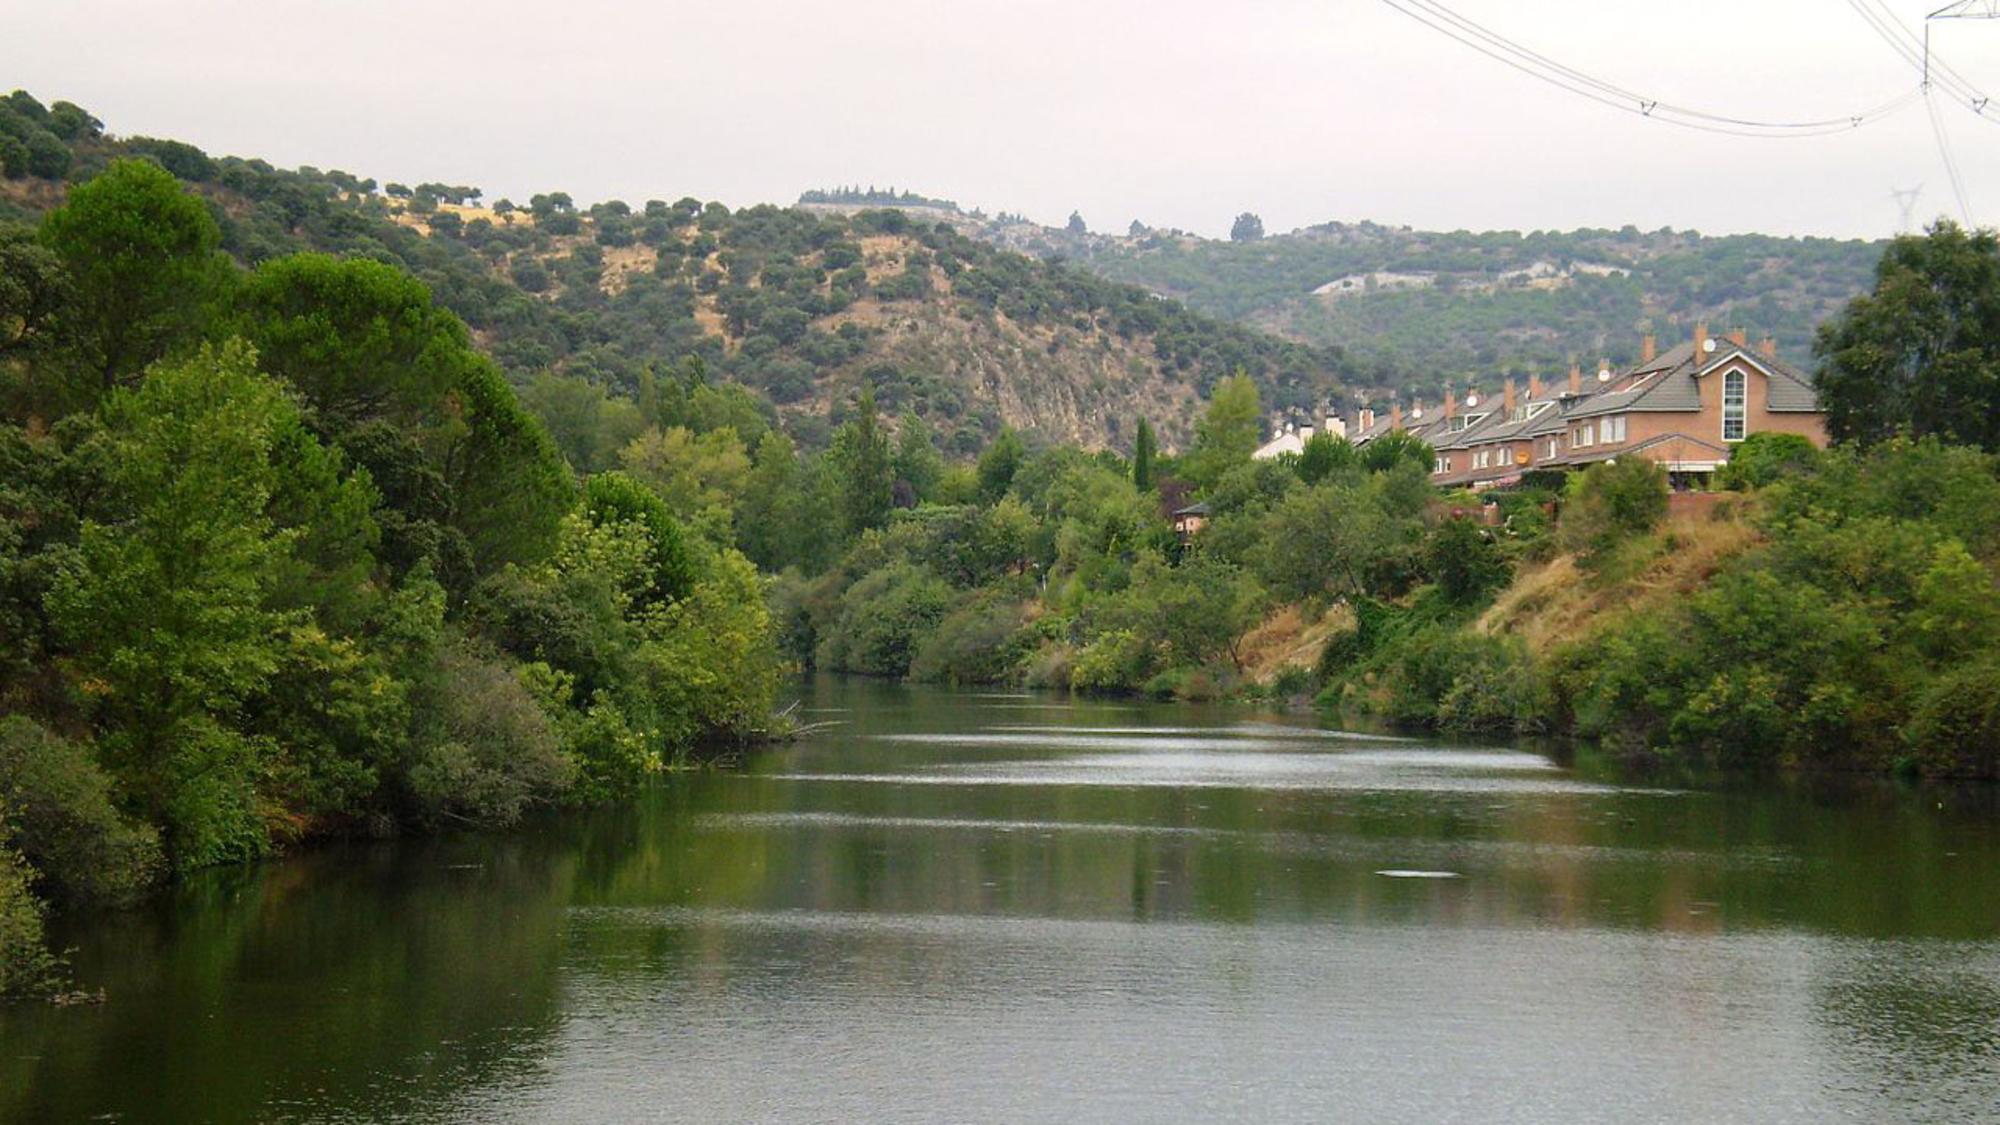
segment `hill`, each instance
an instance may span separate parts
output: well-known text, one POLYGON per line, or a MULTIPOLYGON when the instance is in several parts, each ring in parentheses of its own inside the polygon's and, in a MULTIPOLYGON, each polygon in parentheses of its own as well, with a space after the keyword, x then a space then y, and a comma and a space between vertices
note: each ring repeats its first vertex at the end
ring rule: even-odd
MULTIPOLYGON (((1041 226, 1014 216, 941 208, 938 201, 890 196, 877 202, 940 217, 971 237, 1050 260, 1064 261, 1183 302, 1198 311, 1268 330, 1302 343, 1343 349, 1355 378, 1380 388, 1421 384, 1433 392, 1439 378, 1558 372, 1573 360, 1631 362, 1646 332, 1674 338, 1698 320, 1772 335, 1786 355, 1804 362, 1817 324, 1869 285, 1883 242, 1636 230, 1429 232, 1370 223, 1330 223, 1248 241, 1215 240, 1135 224, 1120 236, 1041 226)), ((816 207, 838 207, 841 195, 813 191, 816 207)))
MULTIPOLYGON (((109 134, 86 111, 64 102, 47 109, 20 93, 0 104, 0 217, 30 218, 62 202, 67 188, 123 154, 150 156, 211 201, 229 252, 246 264, 305 248, 379 259, 419 275, 519 384, 550 371, 588 383, 606 394, 636 397, 649 369, 699 356, 708 372, 759 391, 802 444, 816 446, 860 385, 872 385, 884 408, 923 415, 948 451, 971 454, 1007 425, 1051 441, 1098 447, 1127 444, 1135 418, 1148 416, 1171 446, 1189 439, 1196 403, 1214 382, 1237 367, 1249 372, 1273 406, 1309 409, 1341 399, 1343 355, 1190 311, 1181 304, 1055 261, 1025 257, 895 209, 731 208, 690 198, 576 207, 561 191, 484 205, 479 189, 438 183, 382 184, 337 170, 275 168, 262 160, 211 156, 184 142, 109 134)), ((924 199, 942 217, 956 208, 924 199)))

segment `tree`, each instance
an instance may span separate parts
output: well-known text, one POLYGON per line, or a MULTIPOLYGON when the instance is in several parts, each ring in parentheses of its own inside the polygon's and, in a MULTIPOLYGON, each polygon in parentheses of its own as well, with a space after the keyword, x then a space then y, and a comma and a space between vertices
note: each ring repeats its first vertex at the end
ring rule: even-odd
POLYGON ((889 444, 878 415, 873 389, 864 387, 859 397, 854 414, 835 434, 830 456, 839 480, 840 509, 847 534, 853 535, 886 524, 893 498, 893 480, 889 444))
POLYGON ((72 191, 68 203, 44 218, 41 239, 63 259, 77 291, 76 318, 104 390, 114 387, 195 334, 201 326, 205 307, 227 277, 227 265, 217 252, 221 233, 203 201, 182 188, 170 173, 148 160, 120 159, 100 175, 72 191))
POLYGON ((1084 219, 1078 211, 1073 211, 1067 220, 1066 229, 1069 234, 1081 236, 1088 233, 1088 229, 1084 219))
POLYGON ((1344 437, 1323 431, 1316 433, 1305 442, 1295 468, 1300 479, 1309 485, 1319 483, 1335 473, 1348 470, 1360 464, 1360 452, 1344 437))
POLYGON ((1258 445, 1262 410, 1258 390, 1247 374, 1240 370, 1217 383, 1205 413, 1197 423, 1195 444, 1185 461, 1187 474, 1202 486, 1213 486, 1230 469, 1249 460, 1258 445))
POLYGON ((933 442, 928 425, 913 411, 905 411, 900 420, 893 469, 896 480, 908 487, 910 504, 932 499, 944 469, 943 459, 933 442))
POLYGON ((68 307, 74 291, 60 259, 47 248, 37 243, 28 228, 0 223, 0 357, 15 352, 32 350, 51 342, 60 313, 68 307))
POLYGON ((1821 326, 1813 347, 1819 363, 1815 380, 1831 437, 1871 444, 1900 432, 2000 450, 2000 235, 1991 230, 1968 231, 1942 219, 1923 236, 1905 235, 1893 241, 1880 259, 1872 291, 1853 299, 1837 317, 1821 326))
POLYGON ((134 805, 163 829, 174 862, 189 866, 261 852, 265 833, 254 786, 270 748, 231 726, 232 713, 277 667, 279 618, 264 606, 289 538, 266 513, 277 486, 272 451, 292 409, 279 386, 256 372, 250 349, 234 343, 175 364, 155 366, 141 385, 116 391, 104 402, 110 511, 83 526, 76 565, 59 580, 50 602, 58 629, 75 654, 107 763, 134 805))
POLYGON ((1230 240, 1236 242, 1246 242, 1258 240, 1264 237, 1265 231, 1261 218, 1255 214, 1247 211, 1239 214, 1234 220, 1230 232, 1230 240))
POLYGON ((1003 427, 1000 433, 981 455, 977 464, 980 499, 987 503, 995 503, 1008 492, 1025 456, 1025 447, 1018 433, 1011 427, 1003 427))
POLYGON ((1387 472, 1400 464, 1413 464, 1429 474, 1435 464, 1435 452, 1429 444, 1403 430, 1397 429, 1381 435, 1371 441, 1360 449, 1360 461, 1364 468, 1377 473, 1387 472))
POLYGON ((1132 479, 1135 487, 1142 493, 1149 493, 1153 490, 1154 462, 1157 450, 1157 442, 1152 428, 1147 418, 1141 417, 1137 423, 1132 464, 1132 479))
POLYGON ((339 429, 373 416, 411 425, 431 420, 440 398, 463 378, 473 355, 465 327, 453 314, 434 305, 428 288, 408 273, 374 260, 305 253, 267 260, 245 280, 237 296, 237 329, 256 346, 262 368, 290 383, 328 424, 339 429))
POLYGON ((1473 606, 1508 582, 1511 576, 1511 568, 1494 537, 1471 518, 1453 517, 1446 519, 1432 531, 1425 544, 1424 556, 1425 568, 1448 603, 1459 606, 1473 606))

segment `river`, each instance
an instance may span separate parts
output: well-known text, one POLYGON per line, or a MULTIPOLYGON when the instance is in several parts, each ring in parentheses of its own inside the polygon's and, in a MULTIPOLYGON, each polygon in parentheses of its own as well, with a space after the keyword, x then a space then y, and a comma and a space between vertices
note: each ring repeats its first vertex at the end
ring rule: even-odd
POLYGON ((206 872, 140 911, 58 921, 81 982, 109 990, 103 1005, 0 1009, 0 1121, 469 1122, 1961 1121, 2000 1116, 2000 800, 1994 787, 1915 787, 1850 779, 1640 779, 1515 748, 1342 734, 1246 710, 930 690, 828 678, 805 688, 804 717, 834 726, 728 769, 672 776, 622 808, 549 817, 519 832, 326 847, 247 869, 206 872))

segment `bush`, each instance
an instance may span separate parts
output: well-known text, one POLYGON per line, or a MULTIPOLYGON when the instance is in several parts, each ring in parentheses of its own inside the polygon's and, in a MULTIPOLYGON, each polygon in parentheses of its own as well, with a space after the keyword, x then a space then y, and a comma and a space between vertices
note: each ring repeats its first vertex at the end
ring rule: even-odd
POLYGON ((1918 699, 1904 732, 1913 760, 1926 774, 1991 778, 2000 776, 2000 655, 1989 655, 1984 660, 1949 671, 1938 677, 1918 699))
POLYGON ((971 684, 1003 682, 1013 678, 1021 660, 1030 650, 1036 636, 1023 628, 1024 606, 1009 599, 975 599, 946 616, 927 640, 923 642, 911 664, 910 677, 921 681, 971 684))
POLYGON ((512 824, 530 806, 548 801, 568 789, 574 777, 574 765, 564 756, 554 727, 516 673, 501 660, 464 640, 443 647, 428 682, 420 686, 417 714, 428 717, 430 726, 418 742, 405 776, 409 794, 419 817, 498 825, 512 824))
POLYGON ((13 846, 39 872, 39 888, 53 897, 104 902, 127 901, 159 876, 162 866, 160 843, 154 830, 126 819, 113 804, 111 779, 99 768, 87 746, 59 738, 22 716, 0 719, 0 827, 11 835, 13 846))
POLYGON ((1631 457, 1593 465, 1575 478, 1570 487, 1570 501, 1562 515, 1564 545, 1577 553, 1585 565, 1594 565, 1621 543, 1652 530, 1665 516, 1668 493, 1666 474, 1656 463, 1639 457, 1631 457))
POLYGON ((1130 630, 1111 630, 1100 634, 1076 654, 1071 667, 1070 686, 1077 691, 1117 693, 1133 691, 1150 678, 1157 660, 1155 650, 1130 630))
POLYGON ((895 563, 872 572, 853 584, 841 598, 838 617, 820 641, 817 653, 818 667, 888 676, 907 675, 917 651, 949 610, 953 599, 950 587, 926 569, 906 563, 895 563))
POLYGON ((1431 532, 1424 546, 1424 567, 1447 601, 1456 606, 1470 606, 1482 602, 1511 579, 1511 567, 1491 533, 1469 518, 1448 518, 1431 532))
POLYGON ((31 871, 26 862, 0 838, 0 999, 19 998, 50 991, 57 987, 61 965, 44 944, 43 907, 30 891, 31 871))
POLYGON ((1720 487, 1734 491, 1745 491, 1766 486, 1782 478, 1795 476, 1812 471, 1820 461, 1820 451, 1810 440, 1801 435, 1769 431, 1751 433, 1732 449, 1730 459, 1717 474, 1716 481, 1720 487))

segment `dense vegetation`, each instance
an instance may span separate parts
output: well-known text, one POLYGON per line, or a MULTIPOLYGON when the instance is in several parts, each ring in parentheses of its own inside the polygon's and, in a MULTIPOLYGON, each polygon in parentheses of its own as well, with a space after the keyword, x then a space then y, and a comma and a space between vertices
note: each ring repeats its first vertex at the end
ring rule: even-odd
POLYGON ((1133 225, 1126 237, 1082 233, 997 219, 959 224, 970 235, 1086 268, 1188 303, 1193 309, 1316 344, 1341 348, 1349 357, 1349 382, 1358 387, 1405 389, 1430 397, 1444 379, 1487 381, 1510 375, 1561 373, 1571 361, 1634 362, 1647 331, 1670 345, 1696 322, 1740 325, 1775 338, 1784 354, 1804 359, 1818 323, 1863 290, 1883 244, 1865 241, 1635 230, 1428 232, 1371 223, 1333 223, 1266 237, 1257 215, 1239 214, 1226 241, 1133 225))
MULTIPOLYGON (((764 205, 738 209, 690 198, 578 205, 561 190, 483 204, 477 187, 429 183, 384 185, 339 170, 277 169, 260 160, 211 156, 184 142, 108 135, 94 118, 65 102, 46 110, 24 93, 0 102, 0 137, 24 136, 47 160, 1 158, 0 217, 29 218, 59 203, 66 182, 90 176, 118 156, 148 155, 207 200, 227 253, 250 265, 305 249, 380 261, 411 273, 464 322, 514 383, 544 382, 539 396, 574 412, 608 399, 637 399, 647 374, 697 355, 713 379, 745 386, 776 405, 766 413, 808 450, 824 446, 839 409, 866 385, 889 410, 914 410, 956 453, 976 453, 1006 425, 1049 440, 1099 447, 1130 444, 1119 422, 1149 412, 1171 443, 1185 440, 1200 398, 1221 376, 1242 368, 1274 403, 1307 408, 1341 400, 1345 361, 1335 349, 1310 347, 1201 315, 1086 271, 1009 252, 886 207, 851 214, 764 205)), ((935 205, 918 197, 853 189, 824 197, 935 205)))
POLYGON ((116 903, 165 874, 263 854, 288 841, 324 833, 380 833, 438 824, 507 824, 537 806, 610 797, 700 745, 744 737, 766 721, 780 669, 758 574, 723 529, 681 521, 649 482, 611 471, 580 482, 554 442, 460 322, 404 271, 376 260, 307 254, 267 257, 247 271, 231 260, 210 208, 156 161, 123 158, 76 186, 36 229, 0 223, 0 715, 0 993, 39 986, 52 967, 38 940, 40 900, 116 903))

